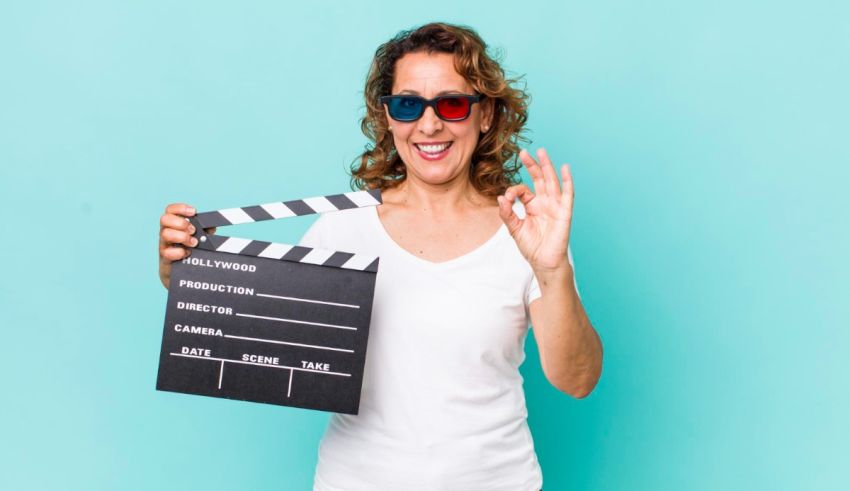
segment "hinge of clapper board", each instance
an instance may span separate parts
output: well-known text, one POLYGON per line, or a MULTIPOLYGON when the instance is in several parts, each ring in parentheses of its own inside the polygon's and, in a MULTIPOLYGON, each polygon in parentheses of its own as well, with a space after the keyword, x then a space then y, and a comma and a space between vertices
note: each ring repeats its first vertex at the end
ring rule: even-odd
POLYGON ((207 228, 278 219, 378 205, 382 203, 380 190, 360 191, 251 206, 225 209, 199 213, 187 219, 196 227, 194 235, 198 240, 198 249, 236 254, 365 271, 377 272, 378 258, 374 256, 306 247, 210 234, 203 230, 207 228))

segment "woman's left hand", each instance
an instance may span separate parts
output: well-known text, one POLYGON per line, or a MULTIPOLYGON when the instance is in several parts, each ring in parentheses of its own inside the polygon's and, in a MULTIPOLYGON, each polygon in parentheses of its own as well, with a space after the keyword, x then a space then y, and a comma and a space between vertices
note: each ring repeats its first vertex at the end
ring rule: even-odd
POLYGON ((572 177, 568 165, 562 165, 561 174, 563 181, 562 190, 554 167, 545 149, 541 148, 537 153, 540 163, 539 165, 524 148, 519 155, 533 180, 534 193, 524 183, 509 187, 504 195, 497 197, 500 209, 500 215, 517 244, 520 251, 536 272, 551 271, 569 267, 567 253, 574 196, 572 177), (518 196, 527 211, 524 219, 520 219, 512 209, 512 204, 518 196))

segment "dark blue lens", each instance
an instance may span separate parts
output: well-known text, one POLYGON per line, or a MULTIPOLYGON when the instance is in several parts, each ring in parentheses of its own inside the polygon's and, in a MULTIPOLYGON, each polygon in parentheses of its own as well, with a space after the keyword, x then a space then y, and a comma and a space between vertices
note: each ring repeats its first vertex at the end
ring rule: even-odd
POLYGON ((416 97, 396 97, 390 100, 388 107, 390 115, 393 119, 401 121, 412 121, 418 119, 421 115, 423 108, 423 103, 421 99, 416 97))

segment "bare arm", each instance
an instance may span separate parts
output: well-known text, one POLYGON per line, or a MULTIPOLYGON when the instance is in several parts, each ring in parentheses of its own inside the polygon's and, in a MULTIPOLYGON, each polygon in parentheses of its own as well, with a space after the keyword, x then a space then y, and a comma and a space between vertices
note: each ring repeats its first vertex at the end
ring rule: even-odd
POLYGON ((603 352, 601 340, 592 325, 574 288, 573 276, 574 271, 566 261, 563 267, 555 270, 535 272, 543 296, 530 303, 529 310, 544 373, 551 384, 560 390, 577 398, 583 398, 590 394, 601 376, 603 352))
POLYGON ((497 197, 501 216, 521 252, 529 263, 539 283, 542 296, 530 304, 529 311, 539 349, 542 367, 547 378, 559 390, 579 398, 587 396, 594 388, 601 374, 602 366, 602 343, 590 322, 574 288, 573 271, 568 259, 570 227, 574 197, 573 179, 568 164, 561 165, 561 183, 545 149, 538 149, 539 165, 525 149, 519 155, 533 180, 535 193, 523 183, 509 187, 504 195, 497 197), (525 218, 521 219, 513 212, 512 204, 519 197, 525 208, 525 218))

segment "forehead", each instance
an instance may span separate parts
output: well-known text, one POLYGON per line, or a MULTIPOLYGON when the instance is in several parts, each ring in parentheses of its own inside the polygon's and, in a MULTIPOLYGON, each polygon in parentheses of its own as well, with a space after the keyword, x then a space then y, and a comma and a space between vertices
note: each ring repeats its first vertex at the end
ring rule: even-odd
POLYGON ((454 55, 447 53, 436 53, 417 52, 406 54, 396 62, 392 93, 398 93, 404 91, 414 92, 430 98, 440 92, 453 91, 468 93, 472 90, 471 86, 456 70, 454 66, 454 55))

